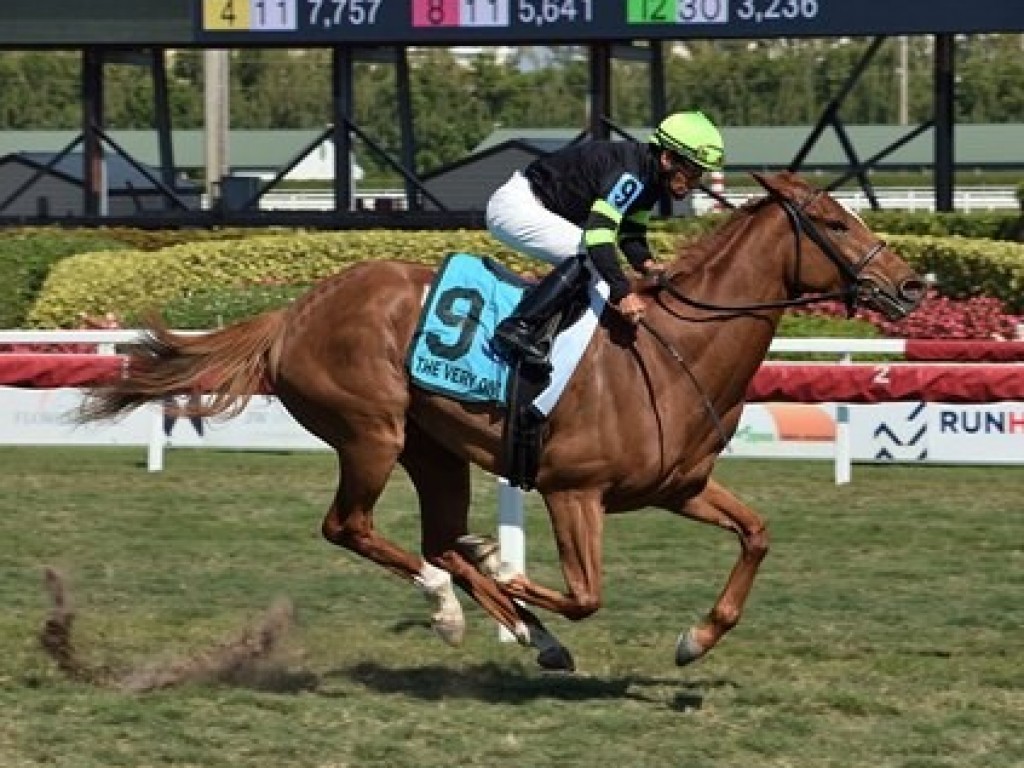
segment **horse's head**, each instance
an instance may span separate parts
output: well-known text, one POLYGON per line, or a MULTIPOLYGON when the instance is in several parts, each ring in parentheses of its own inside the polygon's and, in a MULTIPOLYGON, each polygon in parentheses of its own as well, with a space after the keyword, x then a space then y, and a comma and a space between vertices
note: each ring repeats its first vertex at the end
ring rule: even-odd
POLYGON ((907 263, 871 232, 862 219, 823 191, 814 188, 791 172, 768 176, 754 173, 754 178, 784 210, 795 232, 796 241, 795 266, 790 278, 792 293, 819 292, 842 292, 851 314, 859 303, 878 310, 891 320, 901 319, 915 309, 925 296, 926 284, 907 263))

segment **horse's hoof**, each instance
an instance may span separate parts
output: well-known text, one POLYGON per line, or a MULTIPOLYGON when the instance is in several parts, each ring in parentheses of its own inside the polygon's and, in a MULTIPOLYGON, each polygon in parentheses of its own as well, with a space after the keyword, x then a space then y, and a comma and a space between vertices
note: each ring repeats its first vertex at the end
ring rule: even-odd
POLYGON ((432 620, 432 626, 436 634, 448 645, 453 647, 457 647, 461 645, 464 639, 465 633, 465 621, 441 618, 436 618, 432 620))
POLYGON ((489 578, 496 579, 501 563, 499 544, 493 537, 487 535, 467 534, 457 539, 457 548, 462 555, 474 565, 480 573, 489 578))
POLYGON ((677 641, 675 652, 675 661, 678 666, 685 666, 697 660, 703 656, 705 650, 696 639, 695 634, 695 630, 692 628, 680 635, 677 641))
POLYGON ((574 672, 576 668, 574 660, 569 651, 564 646, 559 646, 544 649, 537 655, 537 663, 543 669, 549 671, 574 672))

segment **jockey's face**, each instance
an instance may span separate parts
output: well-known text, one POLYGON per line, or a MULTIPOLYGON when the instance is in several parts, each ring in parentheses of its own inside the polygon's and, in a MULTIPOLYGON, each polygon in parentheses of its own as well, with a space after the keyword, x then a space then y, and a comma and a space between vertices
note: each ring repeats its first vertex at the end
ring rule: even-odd
POLYGON ((661 152, 660 162, 663 173, 665 191, 678 201, 683 198, 699 185, 705 172, 700 168, 667 150, 661 152))

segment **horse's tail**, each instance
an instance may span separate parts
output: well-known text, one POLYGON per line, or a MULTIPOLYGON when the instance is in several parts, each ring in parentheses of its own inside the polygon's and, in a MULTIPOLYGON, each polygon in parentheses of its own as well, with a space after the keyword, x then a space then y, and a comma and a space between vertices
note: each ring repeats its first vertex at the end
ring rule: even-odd
POLYGON ((190 335, 169 331, 160 321, 153 322, 127 357, 124 376, 90 389, 77 415, 77 421, 86 422, 117 417, 151 401, 158 401, 177 394, 209 394, 208 398, 191 397, 181 411, 188 416, 232 416, 241 411, 253 395, 265 390, 272 382, 276 358, 275 346, 285 330, 284 309, 265 313, 208 334, 190 335))

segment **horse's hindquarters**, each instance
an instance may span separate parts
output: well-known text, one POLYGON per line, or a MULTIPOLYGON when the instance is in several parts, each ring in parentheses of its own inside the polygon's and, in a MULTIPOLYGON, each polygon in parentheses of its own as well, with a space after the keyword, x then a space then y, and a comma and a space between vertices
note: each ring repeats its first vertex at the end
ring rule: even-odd
POLYGON ((290 307, 286 318, 287 330, 281 344, 273 389, 283 404, 303 426, 335 447, 353 439, 370 437, 378 431, 389 440, 400 440, 409 403, 408 379, 405 370, 405 356, 416 325, 424 289, 432 274, 424 266, 389 262, 363 263, 324 281, 290 307))

